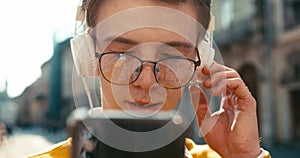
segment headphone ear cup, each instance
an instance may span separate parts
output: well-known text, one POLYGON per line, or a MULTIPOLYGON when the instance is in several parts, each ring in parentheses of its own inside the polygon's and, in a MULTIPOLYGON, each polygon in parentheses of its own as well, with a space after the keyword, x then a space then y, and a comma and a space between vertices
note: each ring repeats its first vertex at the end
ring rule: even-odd
MULTIPOLYGON (((212 46, 208 46, 206 49, 205 54, 204 52, 205 56, 204 54, 205 58, 207 67, 208 65, 209 67, 212 63, 215 55, 215 49, 213 48, 210 47, 212 46)), ((209 43, 208 45, 210 45, 209 43)))
POLYGON ((94 41, 90 34, 86 33, 85 33, 78 35, 70 40, 71 50, 75 67, 76 70, 78 74, 84 77, 95 77, 99 76, 98 62, 95 56, 95 52, 94 41))
POLYGON ((211 48, 209 43, 205 41, 202 41, 202 42, 198 44, 198 50, 200 54, 199 55, 201 59, 202 62, 201 63, 200 67, 203 68, 205 66, 210 66, 212 64, 215 54, 215 50, 212 48, 211 48))

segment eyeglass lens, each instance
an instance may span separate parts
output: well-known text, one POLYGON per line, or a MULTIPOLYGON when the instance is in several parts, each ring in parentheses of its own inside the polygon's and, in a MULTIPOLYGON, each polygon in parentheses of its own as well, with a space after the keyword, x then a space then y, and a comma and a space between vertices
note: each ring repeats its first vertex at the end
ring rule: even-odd
MULTIPOLYGON (((129 85, 137 80, 141 72, 144 61, 143 61, 136 57, 131 55, 126 54, 114 53, 106 53, 101 56, 100 60, 100 68, 102 73, 106 80, 114 84, 121 85, 129 85)), ((154 64, 154 68, 153 68, 155 76, 156 81, 162 86, 168 88, 178 88, 182 87, 188 83, 194 74, 195 64, 193 61, 183 58, 166 58, 160 60, 156 62, 150 62, 154 64)))

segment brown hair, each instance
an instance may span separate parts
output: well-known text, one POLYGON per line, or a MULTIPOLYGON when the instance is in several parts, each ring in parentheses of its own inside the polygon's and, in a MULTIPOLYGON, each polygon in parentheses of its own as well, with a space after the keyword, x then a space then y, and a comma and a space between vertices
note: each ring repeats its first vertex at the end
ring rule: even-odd
MULTIPOLYGON (((211 5, 211 0, 194 0, 194 2, 198 11, 198 20, 207 30, 209 23, 210 19, 211 5)), ((100 5, 100 1, 102 0, 83 0, 82 6, 82 10, 87 11, 86 20, 88 26, 91 27, 95 27, 96 25, 96 21, 98 10, 98 6, 100 5)), ((188 0, 160 0, 165 2, 177 4, 186 2, 188 0)))

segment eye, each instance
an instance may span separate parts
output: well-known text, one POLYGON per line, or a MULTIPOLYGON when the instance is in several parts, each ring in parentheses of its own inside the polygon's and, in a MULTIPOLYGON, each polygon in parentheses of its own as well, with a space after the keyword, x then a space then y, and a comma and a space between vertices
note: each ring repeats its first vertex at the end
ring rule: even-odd
POLYGON ((157 66, 155 66, 155 72, 158 72, 156 73, 160 72, 160 68, 157 66))
POLYGON ((136 68, 134 72, 135 72, 139 73, 141 70, 141 66, 140 66, 136 68))

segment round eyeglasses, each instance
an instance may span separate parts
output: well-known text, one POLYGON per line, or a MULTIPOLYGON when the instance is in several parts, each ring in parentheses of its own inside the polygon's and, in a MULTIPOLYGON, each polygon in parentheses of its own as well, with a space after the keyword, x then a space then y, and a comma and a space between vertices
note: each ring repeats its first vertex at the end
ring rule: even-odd
POLYGON ((96 53, 96 57, 99 58, 99 65, 101 73, 106 80, 111 83, 117 85, 128 85, 133 83, 137 80, 143 69, 144 63, 149 63, 153 64, 153 72, 157 83, 162 86, 169 89, 175 89, 180 88, 184 86, 191 80, 193 76, 197 66, 200 66, 201 62, 199 56, 197 48, 198 61, 194 61, 190 59, 182 57, 176 57, 178 56, 172 57, 164 58, 157 61, 148 61, 142 60, 137 57, 132 55, 129 53, 111 52, 100 54, 96 53))

